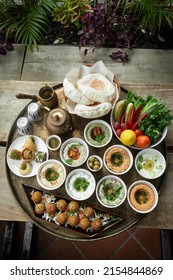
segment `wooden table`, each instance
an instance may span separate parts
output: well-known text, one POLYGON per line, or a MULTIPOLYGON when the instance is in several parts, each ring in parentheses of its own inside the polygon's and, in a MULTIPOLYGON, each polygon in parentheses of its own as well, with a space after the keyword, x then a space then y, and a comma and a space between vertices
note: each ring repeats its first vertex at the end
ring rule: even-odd
MULTIPOLYGON (((0 94, 0 117, 1 121, 0 132, 0 168, 1 172, 0 181, 0 220, 13 221, 29 221, 29 219, 20 207, 14 197, 8 182, 6 174, 5 161, 6 145, 9 132, 14 121, 23 108, 28 104, 29 100, 19 100, 15 98, 15 93, 37 94, 39 89, 46 83, 42 82, 11 81, 10 81, 1 81, 0 94)), ((173 136, 173 123, 169 128, 166 138, 166 142, 168 149, 168 160, 167 171, 161 192, 158 206, 153 212, 145 216, 141 221, 136 224, 137 227, 146 228, 173 229, 173 220, 172 216, 173 202, 173 190, 172 186, 173 176, 172 169, 173 171, 173 156, 172 152, 173 150, 172 142, 173 136)), ((173 84, 149 84, 151 85, 142 84, 124 83, 122 86, 144 96, 151 94, 157 98, 161 98, 169 109, 173 112, 173 98, 172 94, 173 84)), ((63 81, 58 81, 56 83, 60 83, 63 81)), ((56 84, 51 82, 51 85, 56 84)))

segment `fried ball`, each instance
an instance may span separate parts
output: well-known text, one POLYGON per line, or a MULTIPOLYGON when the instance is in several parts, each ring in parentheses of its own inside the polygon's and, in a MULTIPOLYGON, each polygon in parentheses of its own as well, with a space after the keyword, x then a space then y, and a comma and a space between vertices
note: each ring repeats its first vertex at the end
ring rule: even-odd
POLYGON ((74 212, 78 211, 79 207, 79 202, 75 201, 71 201, 68 205, 68 207, 69 211, 74 213, 74 212))
POLYGON ((67 213, 63 212, 61 213, 59 213, 56 218, 56 222, 60 224, 61 225, 65 224, 67 221, 67 213))
POLYGON ((79 221, 79 217, 76 215, 72 215, 68 217, 67 222, 70 226, 75 227, 78 225, 79 221))
POLYGON ((65 211, 67 207, 67 202, 63 199, 61 199, 57 201, 56 205, 58 210, 61 211, 65 211))
POLYGON ((55 214, 57 210, 56 204, 52 203, 50 203, 46 205, 46 210, 50 217, 53 217, 55 214))
POLYGON ((40 215, 44 213, 46 209, 45 210, 45 205, 43 203, 39 203, 35 205, 35 212, 40 215))
POLYGON ((32 195, 31 196, 31 200, 36 203, 40 202, 42 199, 42 193, 39 191, 34 191, 32 195))
POLYGON ((90 220, 88 218, 84 217, 80 220, 79 224, 80 228, 83 228, 81 229, 86 230, 89 226, 90 228, 90 220))
POLYGON ((94 229, 92 230, 99 231, 102 227, 102 220, 98 218, 94 219, 91 223, 91 227, 94 229))
POLYGON ((94 209, 91 207, 86 207, 83 212, 85 217, 90 218, 94 217, 94 209))

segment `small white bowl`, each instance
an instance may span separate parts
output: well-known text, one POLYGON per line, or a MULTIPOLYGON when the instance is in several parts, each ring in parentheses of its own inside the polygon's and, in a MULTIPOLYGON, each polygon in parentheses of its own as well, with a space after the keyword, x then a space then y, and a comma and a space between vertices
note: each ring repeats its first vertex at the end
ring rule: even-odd
MULTIPOLYGON (((124 181, 117 176, 113 175, 108 175, 104 177, 98 182, 98 183, 96 187, 96 196, 98 200, 104 207, 111 208, 115 208, 119 206, 125 201, 127 194, 127 189, 125 184, 124 181), (117 189, 121 186, 122 187, 120 191, 119 196, 113 200, 106 199, 105 193, 104 191, 105 187, 109 193, 109 196, 111 196, 111 190, 110 186, 111 184, 113 188, 117 189), (104 181, 104 186, 103 184, 104 181), (106 186, 107 183, 107 188, 106 186)), ((108 192, 107 195, 108 197, 108 192)))
POLYGON ((103 158, 104 165, 109 172, 116 175, 121 175, 127 173, 131 168, 133 164, 133 156, 130 150, 126 147, 122 145, 112 145, 114 146, 110 146, 105 152, 103 158), (114 160, 114 164, 110 162, 114 160), (116 164, 115 162, 116 160, 116 164))
POLYGON ((161 176, 164 172, 166 168, 166 162, 164 157, 158 150, 154 149, 144 149, 138 153, 135 159, 135 167, 138 174, 144 178, 149 179, 155 179, 161 176))
POLYGON ((67 140, 61 145, 60 152, 60 157, 64 164, 65 164, 71 167, 77 167, 81 165, 87 160, 89 153, 89 149, 87 144, 86 143, 86 142, 79 138, 71 138, 67 140), (79 158, 77 159, 72 159, 72 157, 69 157, 68 153, 70 148, 75 145, 76 145, 77 150, 78 148, 79 158))
POLYGON ((64 166, 60 161, 52 159, 51 159, 42 163, 39 168, 36 176, 38 184, 44 189, 49 190, 54 190, 59 188, 60 187, 61 187, 65 180, 66 176, 66 170, 64 166), (47 179, 48 177, 48 175, 50 179, 50 173, 53 168, 53 171, 57 172, 58 179, 53 178, 49 180, 47 179), (46 174, 47 171, 47 176, 46 174))
POLYGON ((96 185, 96 182, 94 177, 92 174, 92 173, 85 169, 76 169, 72 171, 68 174, 68 175, 65 182, 65 188, 67 193, 71 198, 75 200, 82 201, 88 199, 94 193, 96 185), (86 188, 86 190, 82 190, 82 187, 79 186, 80 182, 78 182, 78 184, 79 190, 76 190, 75 185, 76 180, 86 180, 89 184, 86 188))
POLYGON ((158 200, 158 194, 157 190, 154 186, 154 185, 147 181, 143 180, 140 180, 135 182, 129 187, 127 195, 127 199, 129 204, 133 210, 139 213, 145 214, 150 212, 157 206, 158 200), (143 199, 144 203, 142 203, 142 200, 139 204, 139 195, 141 199, 143 199), (144 195, 145 193, 145 197, 144 195))
POLYGON ((111 141, 112 137, 112 130, 110 125, 106 122, 102 120, 98 119, 92 121, 87 124, 84 130, 84 137, 86 142, 91 146, 96 148, 100 148, 105 146, 111 141), (91 132, 94 127, 100 127, 102 131, 103 131, 105 135, 102 141, 100 139, 100 142, 96 140, 93 139, 91 135, 91 132))
POLYGON ((46 140, 46 144, 49 150, 54 151, 56 151, 60 148, 61 144, 61 138, 57 135, 50 135, 46 140), (51 144, 51 141, 54 141, 54 148, 51 144))
POLYGON ((101 170, 102 166, 103 166, 103 162, 101 158, 102 157, 100 157, 96 155, 92 155, 88 157, 87 161, 87 165, 88 169, 92 171, 92 172, 96 172, 100 170, 101 170), (99 167, 100 168, 96 169, 97 163, 94 162, 98 161, 99 163, 99 167), (96 160, 91 160, 94 159, 96 160), (92 163, 92 167, 91 165, 92 163))

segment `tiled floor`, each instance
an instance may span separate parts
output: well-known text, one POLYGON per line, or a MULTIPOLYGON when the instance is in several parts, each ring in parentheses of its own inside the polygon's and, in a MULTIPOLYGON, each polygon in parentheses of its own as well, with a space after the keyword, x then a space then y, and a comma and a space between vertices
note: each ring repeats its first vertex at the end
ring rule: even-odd
MULTIPOLYGON (((30 255, 30 259, 41 260, 57 260, 55 259, 64 260, 137 260, 163 260, 160 230, 152 229, 137 229, 133 227, 116 236, 106 239, 98 241, 79 242, 62 239, 48 233, 40 229, 34 225, 33 230, 32 242, 30 255)), ((11 259, 22 259, 22 242, 25 223, 15 223, 14 239, 11 259)), ((5 222, 0 222, 0 234, 1 258, 2 256, 3 237, 5 228, 5 222)))

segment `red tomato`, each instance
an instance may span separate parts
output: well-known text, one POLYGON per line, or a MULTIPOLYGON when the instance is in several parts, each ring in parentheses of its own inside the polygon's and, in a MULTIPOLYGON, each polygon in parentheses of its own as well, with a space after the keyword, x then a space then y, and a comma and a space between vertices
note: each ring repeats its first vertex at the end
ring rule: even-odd
POLYGON ((135 132, 136 136, 143 135, 144 134, 142 130, 141 129, 137 129, 133 132, 135 132))
POLYGON ((139 135, 138 137, 137 135, 136 142, 135 143, 138 148, 143 148, 141 149, 146 148, 150 145, 150 138, 146 135, 139 135))

